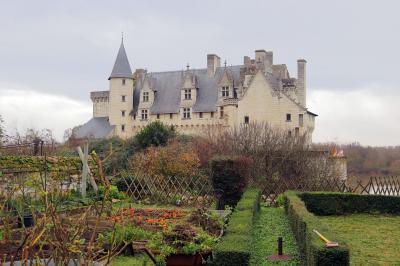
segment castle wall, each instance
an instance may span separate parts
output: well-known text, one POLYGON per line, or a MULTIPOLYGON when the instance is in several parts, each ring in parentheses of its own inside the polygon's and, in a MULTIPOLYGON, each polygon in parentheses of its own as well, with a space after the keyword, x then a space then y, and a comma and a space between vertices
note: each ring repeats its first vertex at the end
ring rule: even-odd
POLYGON ((291 131, 294 136, 296 134, 294 129, 299 128, 299 134, 304 134, 307 130, 312 132, 314 128, 314 122, 304 109, 282 94, 278 95, 272 95, 275 94, 261 72, 258 72, 241 100, 238 102, 237 123, 243 123, 245 116, 249 117, 250 122, 268 122, 273 126, 278 127, 287 131, 291 131), (302 126, 299 120, 299 115, 303 114, 303 124, 302 126), (287 122, 286 117, 287 113, 291 115, 291 120, 287 122))

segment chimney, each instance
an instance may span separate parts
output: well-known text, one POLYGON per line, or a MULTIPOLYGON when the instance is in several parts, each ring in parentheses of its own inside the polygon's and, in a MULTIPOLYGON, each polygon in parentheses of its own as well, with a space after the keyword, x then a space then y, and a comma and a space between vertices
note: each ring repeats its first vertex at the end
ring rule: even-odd
POLYGON ((244 64, 245 65, 248 66, 246 65, 251 65, 251 60, 249 56, 244 56, 244 62, 243 60, 244 64))
POLYGON ((220 57, 215 54, 208 54, 207 57, 207 73, 209 77, 214 76, 214 75, 216 71, 217 67, 220 67, 220 57))
POLYGON ((300 60, 297 60, 297 80, 296 84, 297 88, 297 95, 299 103, 304 107, 306 107, 306 60, 302 59, 298 59, 300 60))
POLYGON ((273 57, 273 53, 272 51, 268 51, 268 52, 262 49, 263 50, 256 50, 255 53, 255 59, 256 63, 260 64, 264 70, 271 73, 272 71, 273 57))

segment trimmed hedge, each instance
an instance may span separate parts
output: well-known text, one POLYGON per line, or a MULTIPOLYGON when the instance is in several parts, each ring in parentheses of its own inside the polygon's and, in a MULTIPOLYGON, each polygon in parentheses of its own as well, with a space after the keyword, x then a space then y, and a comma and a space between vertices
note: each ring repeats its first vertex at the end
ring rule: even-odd
POLYGON ((227 266, 238 265, 245 266, 249 265, 250 261, 252 234, 253 224, 260 211, 260 203, 261 191, 258 189, 248 189, 243 195, 242 199, 238 203, 230 218, 230 221, 226 230, 226 233, 213 251, 214 259, 212 265, 223 266, 227 266))
POLYGON ((349 265, 350 260, 349 249, 345 243, 335 238, 335 236, 327 227, 320 223, 317 217, 308 211, 300 196, 302 194, 290 191, 285 193, 285 211, 288 216, 291 227, 296 239, 304 264, 310 266, 329 266, 334 265, 336 266, 349 265), (324 243, 313 231, 315 228, 330 240, 339 242, 340 246, 333 248, 326 248, 324 243))
POLYGON ((309 211, 317 215, 339 215, 357 213, 377 213, 400 214, 400 197, 375 195, 363 195, 348 193, 326 192, 312 192, 308 193, 301 193, 300 198, 304 201, 305 205, 309 211))
POLYGON ((219 200, 217 205, 217 209, 223 209, 227 205, 234 207, 238 202, 241 198, 247 184, 247 177, 249 168, 252 162, 249 158, 245 157, 237 157, 221 156, 217 156, 212 159, 211 164, 212 176, 211 174, 214 191, 220 193, 219 200))

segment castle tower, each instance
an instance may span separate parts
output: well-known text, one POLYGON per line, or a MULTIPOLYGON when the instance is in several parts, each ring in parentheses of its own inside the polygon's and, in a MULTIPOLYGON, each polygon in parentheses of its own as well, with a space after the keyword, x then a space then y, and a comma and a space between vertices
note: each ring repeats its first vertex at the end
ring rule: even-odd
POLYGON ((109 119, 110 125, 114 126, 114 131, 117 135, 126 137, 130 135, 131 127, 130 113, 133 107, 133 103, 134 81, 133 76, 122 39, 121 43, 109 80, 109 119))

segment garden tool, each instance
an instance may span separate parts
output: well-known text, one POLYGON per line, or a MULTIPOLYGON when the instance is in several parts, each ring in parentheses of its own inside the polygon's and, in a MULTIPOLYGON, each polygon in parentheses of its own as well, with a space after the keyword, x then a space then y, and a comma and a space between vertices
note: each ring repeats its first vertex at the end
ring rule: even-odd
POLYGON ((313 232, 317 234, 326 244, 326 247, 329 248, 334 247, 338 247, 339 245, 339 243, 338 242, 334 242, 329 240, 320 233, 315 229, 313 229, 313 232))

